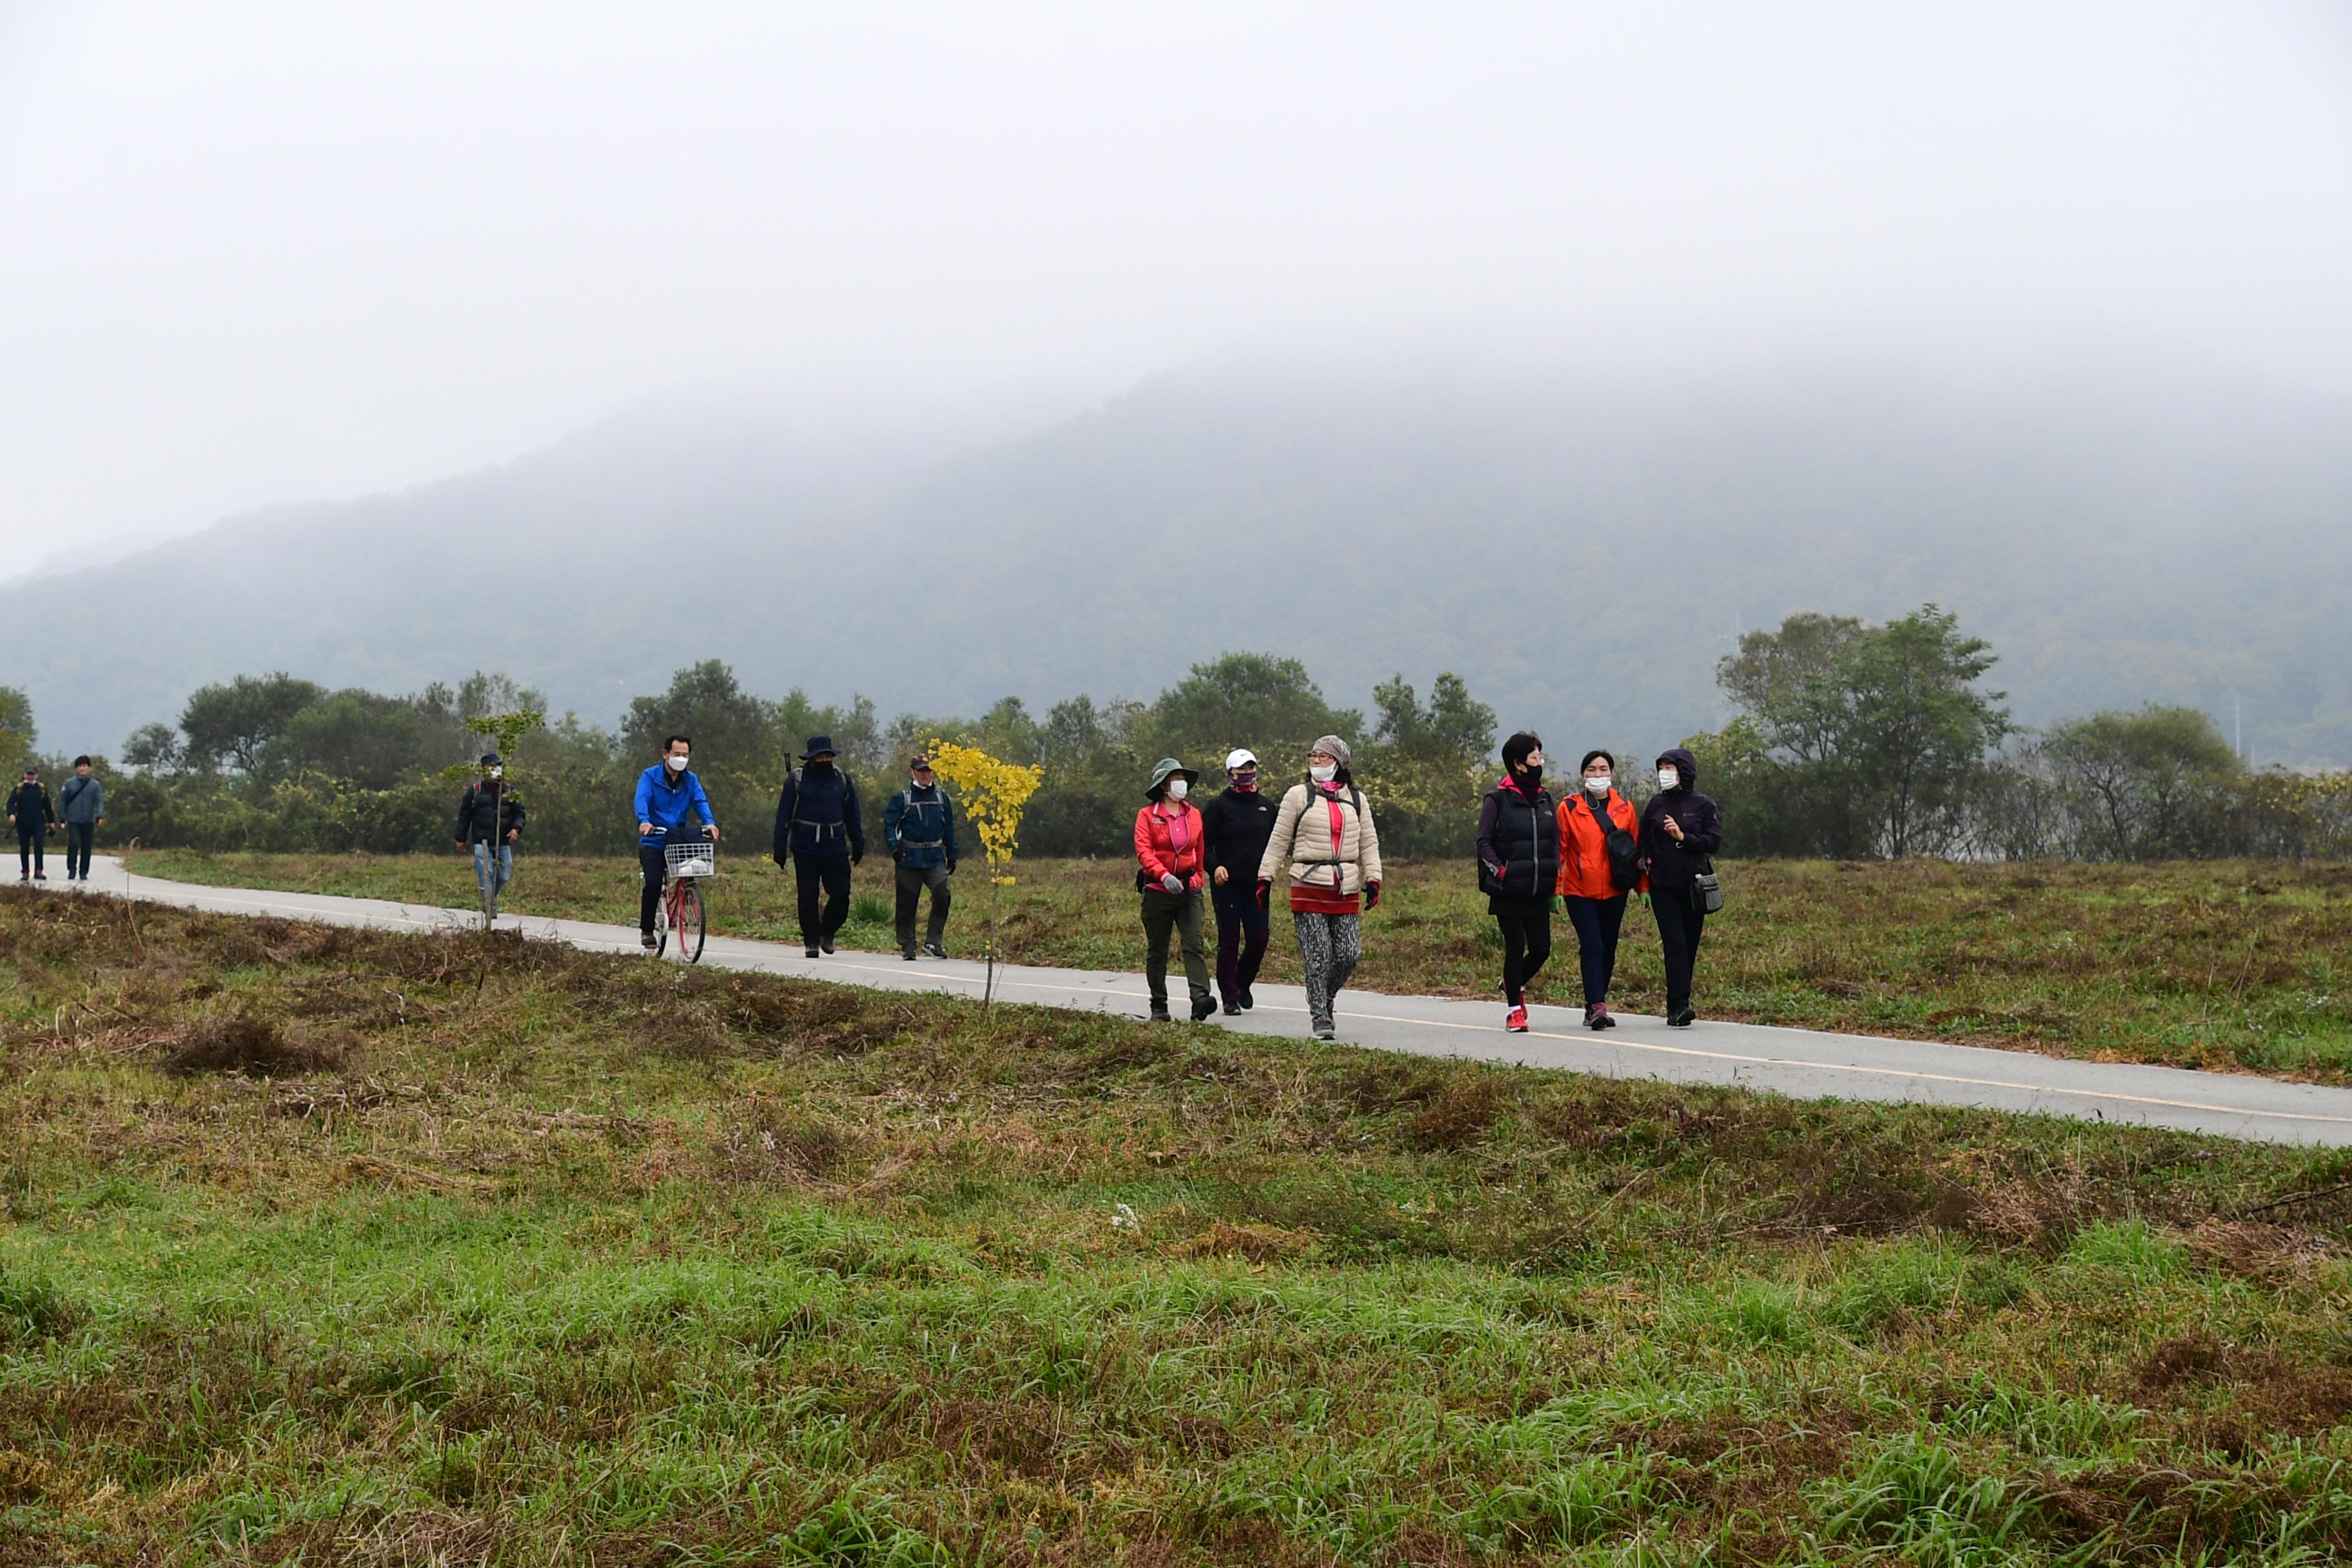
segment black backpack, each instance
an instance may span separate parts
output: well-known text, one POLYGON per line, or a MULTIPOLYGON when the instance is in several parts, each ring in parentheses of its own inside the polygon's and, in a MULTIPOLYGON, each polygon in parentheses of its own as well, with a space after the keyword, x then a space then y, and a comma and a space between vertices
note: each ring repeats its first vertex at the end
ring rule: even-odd
POLYGON ((1612 886, 1620 891, 1630 891, 1638 884, 1641 875, 1637 843, 1633 834, 1618 825, 1604 805, 1596 806, 1588 794, 1584 803, 1601 828, 1612 886))

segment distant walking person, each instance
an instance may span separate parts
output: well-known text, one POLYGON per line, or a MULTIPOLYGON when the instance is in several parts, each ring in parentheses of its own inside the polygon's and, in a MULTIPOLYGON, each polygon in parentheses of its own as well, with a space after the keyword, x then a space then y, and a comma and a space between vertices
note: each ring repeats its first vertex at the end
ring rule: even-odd
POLYGON ((1561 858, 1556 887, 1578 937, 1586 1027, 1596 1030, 1614 1027, 1616 1021, 1606 1007, 1622 921, 1629 895, 1648 886, 1640 874, 1636 808, 1613 788, 1613 756, 1597 749, 1585 754, 1577 795, 1561 801, 1557 810, 1561 858))
POLYGON ((642 946, 654 951, 659 944, 654 931, 655 917, 667 877, 667 847, 671 841, 718 840, 720 834, 702 784, 689 767, 691 742, 684 734, 665 737, 661 760, 640 774, 635 796, 642 878, 640 916, 642 946))
POLYGON ((1711 869, 1710 857, 1722 847, 1721 816, 1717 802, 1695 790, 1697 772, 1694 754, 1679 746, 1664 752, 1657 759, 1658 790, 1643 810, 1637 846, 1662 942, 1666 989, 1666 1021, 1670 1026, 1687 1027, 1696 1017, 1692 1003, 1693 973, 1706 915, 1695 898, 1694 884, 1701 872, 1711 869))
POLYGON ((1542 781, 1544 758, 1539 737, 1525 731, 1513 734, 1503 745, 1504 776, 1482 802, 1475 847, 1480 889, 1488 895, 1490 911, 1500 926, 1504 952, 1502 985, 1507 1005, 1506 1029, 1524 1033, 1529 1027, 1524 989, 1548 960, 1551 946, 1550 914, 1559 867, 1559 827, 1555 802, 1542 781))
POLYGON ((66 826, 68 855, 68 880, 88 880, 96 829, 104 820, 105 803, 103 783, 94 775, 92 759, 84 754, 74 759, 74 775, 61 786, 57 801, 66 826))
POLYGON ((781 794, 774 830, 772 856, 780 868, 794 861, 799 918, 806 956, 835 952, 835 935, 848 915, 852 868, 863 859, 865 842, 859 802, 854 781, 837 766, 837 754, 829 736, 810 737, 799 768, 791 772, 781 794))
POLYGON ((500 894, 512 879, 514 852, 525 823, 526 810, 503 782, 503 759, 494 751, 480 757, 480 777, 467 787, 458 803, 456 827, 457 842, 470 850, 485 914, 495 921, 500 894))
POLYGON ((1350 773, 1350 749, 1340 737, 1327 735, 1312 744, 1307 780, 1286 792, 1256 878, 1255 893, 1261 907, 1268 907, 1274 878, 1286 868, 1289 906, 1301 951, 1311 1022, 1318 1039, 1336 1038, 1335 1002, 1361 957, 1361 913, 1379 902, 1382 873, 1373 817, 1350 773))
POLYGON ((47 880, 44 859, 46 837, 55 825, 56 812, 36 766, 26 766, 19 784, 9 795, 6 806, 10 826, 16 829, 20 853, 20 879, 47 880))
POLYGON ((930 905, 922 952, 935 958, 946 958, 943 942, 950 904, 950 881, 960 858, 951 806, 927 755, 918 754, 909 761, 909 786, 891 797, 886 805, 883 826, 885 842, 895 865, 896 901, 896 933, 904 960, 914 961, 918 956, 915 935, 918 903, 925 888, 930 891, 930 905))
POLYGON ((1238 748, 1225 758, 1227 787, 1202 808, 1206 864, 1211 879, 1211 899, 1217 931, 1216 975, 1224 1014, 1232 1016, 1255 1006, 1253 988, 1269 942, 1269 911, 1260 907, 1254 889, 1258 869, 1273 831, 1277 806, 1259 788, 1259 762, 1253 752, 1238 748))
POLYGON ((1202 890, 1205 879, 1205 834, 1202 811, 1187 802, 1190 789, 1198 775, 1172 757, 1158 763, 1147 791, 1147 804, 1137 815, 1133 831, 1141 921, 1147 940, 1146 976, 1152 1021, 1171 1021, 1167 985, 1168 952, 1171 932, 1178 936, 1191 1001, 1191 1019, 1197 1023, 1217 1011, 1209 982, 1202 931, 1202 890))

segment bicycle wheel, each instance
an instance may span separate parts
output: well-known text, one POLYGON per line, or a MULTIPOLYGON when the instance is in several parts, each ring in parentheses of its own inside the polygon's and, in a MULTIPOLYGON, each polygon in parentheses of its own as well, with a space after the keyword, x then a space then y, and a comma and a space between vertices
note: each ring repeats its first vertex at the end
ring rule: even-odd
POLYGON ((707 934, 707 914, 698 883, 693 879, 682 881, 677 915, 678 937, 680 956, 689 963, 699 963, 707 934))

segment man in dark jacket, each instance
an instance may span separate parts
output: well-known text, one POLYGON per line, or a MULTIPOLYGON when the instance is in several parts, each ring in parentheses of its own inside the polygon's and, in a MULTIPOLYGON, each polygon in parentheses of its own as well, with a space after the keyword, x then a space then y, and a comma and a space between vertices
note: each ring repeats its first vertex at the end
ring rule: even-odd
POLYGON ((1269 913, 1255 898, 1255 881, 1279 811, 1278 802, 1268 799, 1259 789, 1259 762, 1251 751, 1237 748, 1225 760, 1229 787, 1202 807, 1204 863, 1211 879, 1212 905, 1217 926, 1217 978, 1224 1014, 1232 1016, 1254 1006, 1253 986, 1269 942, 1269 913))
POLYGON ((494 751, 480 757, 481 777, 466 790, 458 805, 456 826, 457 842, 470 849, 486 918, 495 921, 499 898, 513 875, 513 853, 525 822, 526 809, 504 784, 502 758, 494 751))
POLYGON ((950 903, 950 881, 960 857, 951 805, 939 784, 929 757, 919 753, 909 761, 910 784, 887 802, 883 827, 886 846, 895 862, 896 931, 903 959, 916 960, 915 918, 920 895, 927 887, 932 899, 921 952, 935 958, 945 958, 943 941, 950 903))
POLYGON ((1695 901, 1693 884, 1700 872, 1712 868, 1709 858, 1722 847, 1722 823, 1717 803, 1696 791, 1696 765, 1691 752, 1676 746, 1657 757, 1659 788, 1643 808, 1636 841, 1642 865, 1649 879, 1652 907, 1661 936, 1666 986, 1666 1020, 1670 1026, 1686 1027, 1696 1019, 1691 999, 1693 973, 1706 915, 1695 901))
POLYGON ((46 880, 44 856, 46 837, 57 820, 56 811, 40 779, 37 767, 26 766, 20 784, 11 793, 5 804, 10 825, 16 829, 20 851, 20 879, 46 880))
POLYGON ((835 952, 834 935, 847 918, 852 868, 862 860, 865 846, 860 808, 854 781, 838 769, 835 751, 828 736, 811 736, 802 758, 803 766, 790 773, 781 795, 774 829, 773 858, 780 868, 793 861, 796 874, 800 921, 807 957, 835 952))
POLYGON ((93 760, 87 754, 75 758, 74 775, 62 785, 57 802, 65 825, 68 842, 68 881, 88 879, 96 826, 103 823, 105 807, 103 784, 95 776, 93 760))

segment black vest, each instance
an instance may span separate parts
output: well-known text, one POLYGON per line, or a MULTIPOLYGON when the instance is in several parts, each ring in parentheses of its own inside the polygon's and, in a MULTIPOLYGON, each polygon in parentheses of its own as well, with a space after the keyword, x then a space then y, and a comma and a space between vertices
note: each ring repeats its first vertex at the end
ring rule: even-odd
POLYGON ((1539 788, 1532 804, 1515 787, 1499 784, 1488 795, 1497 805, 1492 843, 1505 868, 1501 879, 1494 879, 1481 867, 1482 890, 1494 895, 1524 898, 1549 898, 1555 889, 1559 864, 1559 828, 1554 802, 1547 788, 1539 788))

